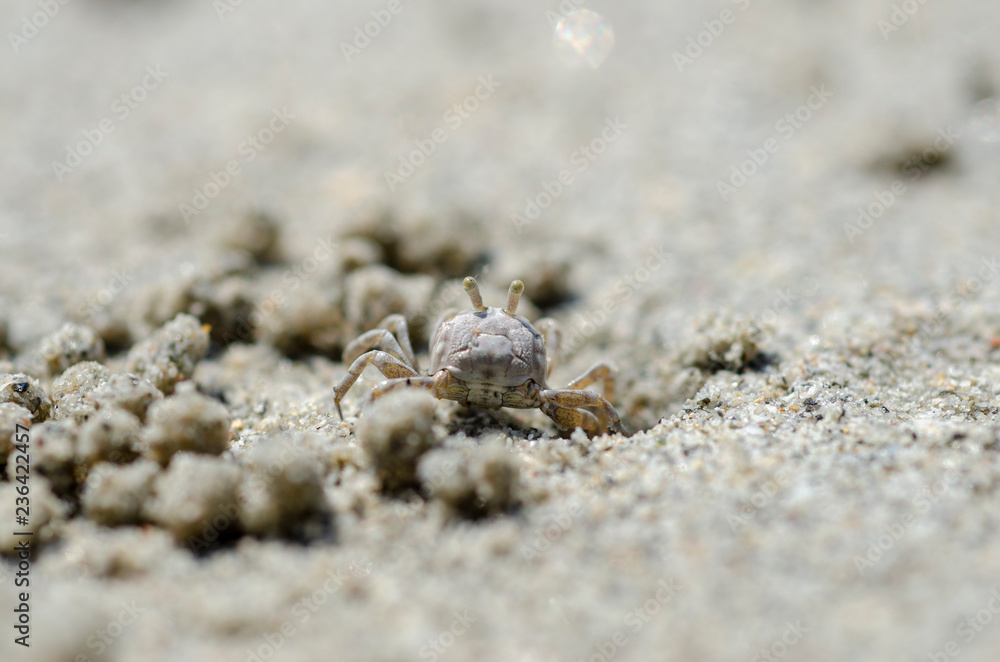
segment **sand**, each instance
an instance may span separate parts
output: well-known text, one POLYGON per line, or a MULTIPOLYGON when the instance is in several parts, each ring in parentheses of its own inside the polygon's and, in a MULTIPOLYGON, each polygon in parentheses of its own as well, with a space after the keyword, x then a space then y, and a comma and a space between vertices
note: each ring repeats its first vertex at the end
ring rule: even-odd
POLYGON ((625 3, 437 2, 311 3, 11 1, 0 10, 7 42, 0 68, 0 423, 7 474, 0 484, 0 604, 3 660, 588 660, 995 660, 1000 654, 1000 460, 1000 211, 999 6, 986 1, 625 3), (539 411, 480 412, 414 397, 365 408, 365 396, 381 378, 371 367, 345 399, 343 423, 332 406, 344 345, 391 313, 405 315, 422 366, 435 320, 445 308, 467 306, 460 278, 476 276, 488 306, 502 306, 512 278, 526 283, 520 314, 557 319, 564 342, 550 385, 561 387, 601 359, 617 365, 616 405, 628 435, 563 434, 539 411), (14 643, 16 450, 8 442, 18 423, 31 428, 30 650, 14 643))

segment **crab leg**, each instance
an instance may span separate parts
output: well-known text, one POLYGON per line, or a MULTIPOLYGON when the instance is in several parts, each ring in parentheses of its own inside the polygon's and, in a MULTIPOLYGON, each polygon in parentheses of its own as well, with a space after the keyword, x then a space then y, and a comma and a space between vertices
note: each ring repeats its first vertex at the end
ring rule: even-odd
POLYGON ((397 358, 383 351, 373 350, 360 355, 351 365, 347 373, 334 389, 334 400, 339 417, 343 420, 340 402, 368 365, 373 364, 386 377, 390 379, 399 378, 420 378, 419 374, 411 367, 407 365, 397 358))
POLYGON ((370 394, 370 399, 374 400, 401 388, 412 388, 425 390, 435 395, 439 386, 438 381, 434 377, 420 376, 415 377, 409 377, 389 379, 378 384, 374 387, 370 394))
POLYGON ((593 408, 604 418, 610 431, 616 433, 626 433, 625 429, 615 409, 605 398, 596 392, 585 390, 559 389, 546 389, 540 391, 537 396, 544 412, 558 422, 551 412, 555 411, 552 407, 560 409, 578 409, 582 407, 593 408))
POLYGON ((614 401, 615 383, 615 369, 614 365, 608 362, 599 362, 593 366, 582 375, 569 383, 566 388, 573 390, 580 390, 599 380, 603 380, 603 391, 605 399, 610 402, 614 401))
POLYGON ((405 318, 399 314, 392 314, 383 319, 376 328, 366 332, 347 345, 343 353, 343 363, 350 363, 363 353, 376 347, 409 364, 416 371, 420 371, 416 360, 409 337, 408 328, 405 318))
POLYGON ((598 418, 587 410, 580 409, 562 408, 553 404, 542 405, 541 410, 554 421, 560 428, 570 430, 580 427, 590 435, 596 435, 606 430, 607 426, 602 427, 598 418))

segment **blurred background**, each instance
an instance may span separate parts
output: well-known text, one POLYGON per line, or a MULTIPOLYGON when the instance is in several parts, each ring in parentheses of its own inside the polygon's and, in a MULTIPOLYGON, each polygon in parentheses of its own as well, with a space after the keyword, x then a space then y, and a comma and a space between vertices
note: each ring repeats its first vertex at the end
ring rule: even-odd
POLYGON ((989 2, 916 3, 816 1, 679 3, 410 2, 382 3, 111 2, 11 2, 2 11, 8 46, 2 59, 3 171, 0 180, 0 226, 7 261, 24 254, 37 266, 4 292, 6 304, 18 310, 11 337, 18 345, 60 323, 60 306, 23 305, 41 298, 80 297, 104 286, 113 268, 143 274, 187 263, 202 269, 204 248, 236 217, 261 209, 276 219, 290 259, 307 254, 321 237, 394 232, 403 259, 382 258, 403 271, 453 277, 484 269, 497 288, 518 275, 544 308, 613 295, 606 287, 640 266, 649 247, 664 245, 671 258, 655 276, 656 306, 735 307, 751 314, 771 305, 775 291, 813 282, 821 296, 856 300, 884 287, 911 295, 963 275, 958 268, 995 237, 997 108, 997 8, 989 2), (897 179, 908 189, 859 236, 844 230, 897 179), (564 170, 573 177, 535 219, 522 219, 564 170), (600 137, 609 122, 620 128, 602 150, 600 137), (957 136, 942 150, 934 148, 941 131, 957 136), (277 112, 283 125, 264 143, 277 112), (803 112, 815 90, 826 91, 803 112), (225 177, 230 161, 240 172, 225 177))
MULTIPOLYGON (((333 419, 329 388, 344 374, 339 355, 346 343, 391 312, 406 314, 422 353, 439 312, 466 303, 458 279, 477 275, 488 305, 500 305, 510 279, 525 281, 524 315, 556 317, 564 330, 564 359, 552 381, 562 386, 597 360, 611 359, 620 367, 617 406, 632 431, 654 430, 608 466, 564 439, 534 446, 532 427, 555 432, 538 413, 512 414, 527 492, 524 518, 444 531, 383 516, 375 496, 335 499, 343 545, 319 552, 255 549, 232 567, 180 565, 121 595, 160 596, 161 583, 198 581, 243 600, 281 613, 299 594, 267 591, 237 578, 273 572, 295 587, 292 563, 320 565, 322 553, 375 570, 356 598, 284 650, 294 660, 330 654, 330 642, 352 641, 348 659, 437 659, 446 653, 419 647, 449 627, 459 605, 490 615, 450 652, 485 659, 749 659, 783 637, 804 613, 812 629, 801 659, 923 659, 940 652, 995 571, 995 461, 978 445, 980 483, 921 524, 899 561, 860 581, 850 558, 899 517, 886 504, 912 504, 912 495, 935 478, 953 425, 995 425, 1000 210, 1000 4, 987 0, 437 1, 5 0, 0 13, 0 367, 4 373, 68 320, 94 328, 114 361, 178 313, 190 312, 212 327, 212 344, 198 388, 224 397, 250 431, 300 428, 299 404, 312 413, 307 425, 354 445, 333 419), (684 578, 685 607, 623 646, 608 647, 623 617, 666 576, 684 578), (522 565, 523 543, 579 500, 586 514, 542 565, 522 565), (785 461, 794 466, 782 496, 744 537, 728 521, 785 461), (856 456, 873 444, 891 454, 912 442, 902 428, 934 421, 933 443, 881 463, 856 456), (415 549, 419 560, 393 565, 399 545, 415 549), (781 396, 782 424, 764 406, 781 396), (964 387, 976 405, 950 405, 964 387), (377 625, 384 618, 401 626, 388 635, 377 625), (434 604, 424 622, 413 607, 434 604), (956 523, 971 509, 978 525, 956 523)), ((161 650, 162 659, 242 659, 274 623, 259 614, 215 619, 187 643, 184 594, 170 594, 163 610, 115 655, 161 650)), ((70 589, 77 566, 52 561, 53 597, 101 592, 92 585, 70 589)), ((378 376, 370 374, 344 403, 351 417, 378 376)), ((984 634, 977 643, 985 661, 998 639, 984 634)))

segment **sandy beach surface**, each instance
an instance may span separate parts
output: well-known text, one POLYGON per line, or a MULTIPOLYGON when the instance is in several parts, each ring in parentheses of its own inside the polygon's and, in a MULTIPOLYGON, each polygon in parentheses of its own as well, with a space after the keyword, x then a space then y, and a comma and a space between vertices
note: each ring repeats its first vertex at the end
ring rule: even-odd
POLYGON ((476 1, 268 2, 169 0, 6 0, 0 14, 0 373, 0 659, 52 661, 489 660, 596 662, 627 660, 989 661, 1000 659, 1000 7, 989 0, 719 0, 711 2, 476 1), (429 366, 428 341, 442 311, 470 306, 461 280, 475 275, 487 306, 503 307, 511 280, 525 283, 519 314, 558 322, 562 345, 548 385, 560 389, 600 360, 617 366, 612 400, 627 434, 562 433, 540 410, 471 410, 410 390, 366 403, 382 376, 369 366, 335 412, 332 389, 348 372, 341 355, 350 341, 395 313, 407 320, 420 368, 429 366))

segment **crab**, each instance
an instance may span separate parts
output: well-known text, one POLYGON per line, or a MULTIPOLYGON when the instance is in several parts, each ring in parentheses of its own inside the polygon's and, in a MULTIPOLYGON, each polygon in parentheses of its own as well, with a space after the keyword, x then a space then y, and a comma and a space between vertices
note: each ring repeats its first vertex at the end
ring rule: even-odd
POLYGON ((538 329, 516 311, 524 286, 521 280, 511 282, 506 308, 485 307, 476 280, 469 276, 462 282, 474 309, 460 312, 450 311, 443 316, 430 340, 430 373, 421 374, 413 351, 405 318, 400 314, 389 315, 376 328, 362 334, 345 348, 342 359, 350 368, 334 389, 334 400, 339 418, 343 420, 341 401, 369 364, 375 366, 386 379, 375 386, 370 395, 372 401, 398 389, 411 388, 429 391, 435 398, 454 401, 468 407, 497 410, 503 407, 523 409, 538 408, 564 430, 581 428, 590 436, 607 432, 624 433, 625 429, 611 402, 614 390, 614 368, 609 362, 599 362, 563 389, 551 389, 545 383, 556 364, 559 334, 554 319, 544 318, 535 322, 538 329), (603 382, 603 395, 584 388, 599 380, 603 382))

